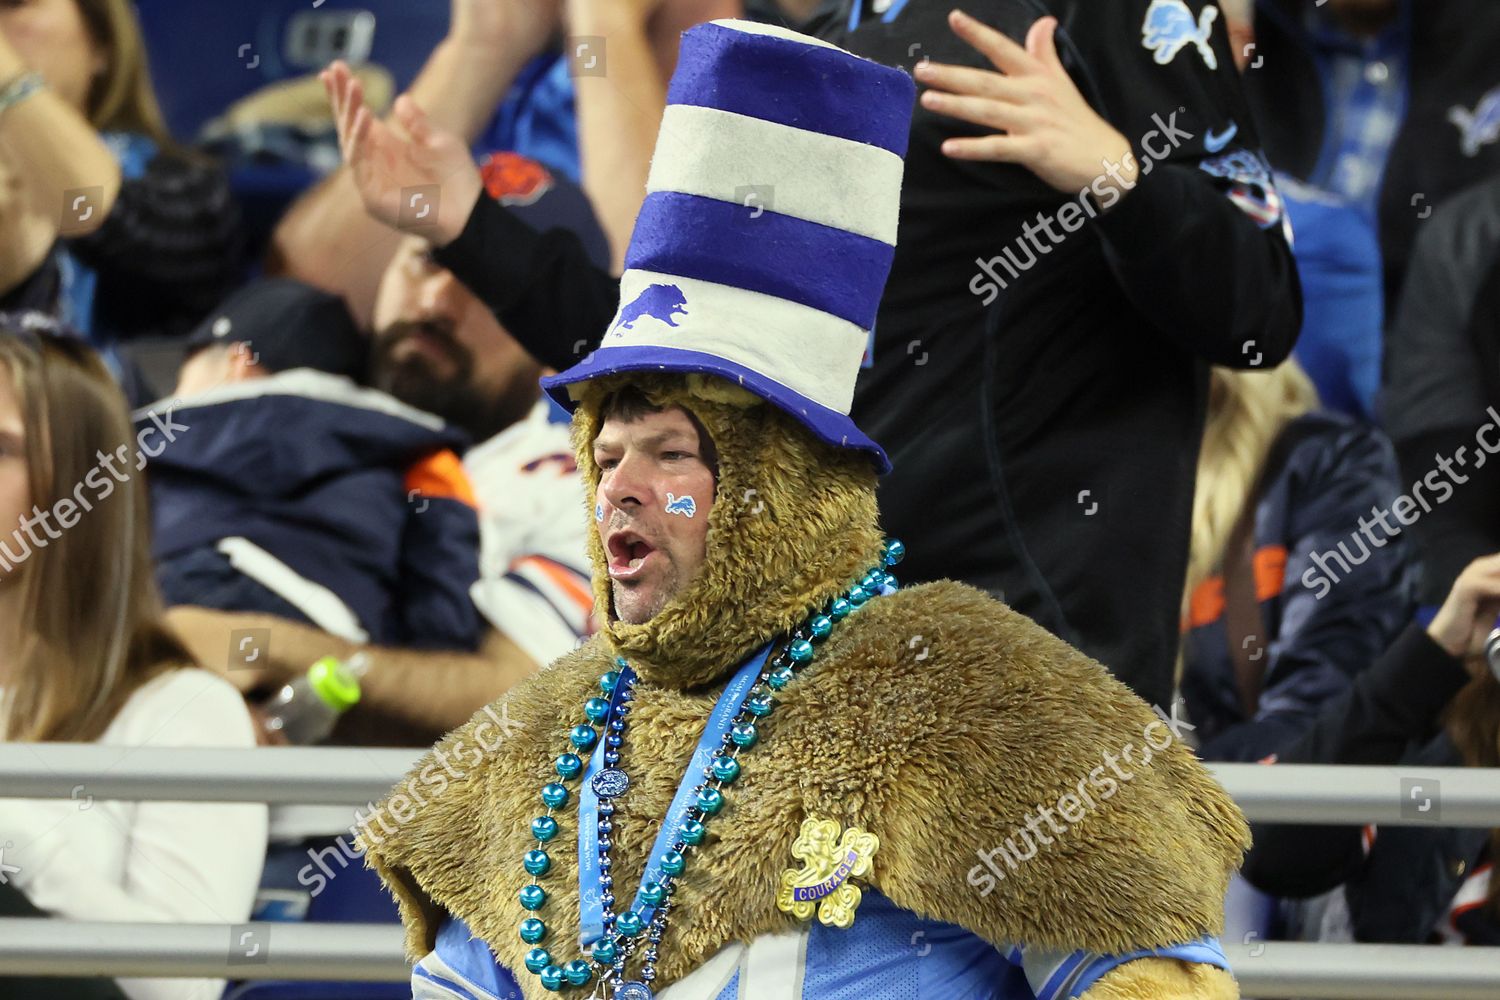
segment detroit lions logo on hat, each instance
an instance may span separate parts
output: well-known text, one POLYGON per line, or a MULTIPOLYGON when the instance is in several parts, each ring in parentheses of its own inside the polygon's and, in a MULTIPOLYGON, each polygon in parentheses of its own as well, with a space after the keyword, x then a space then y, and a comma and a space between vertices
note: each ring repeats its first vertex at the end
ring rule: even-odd
POLYGON ((1495 143, 1500 137, 1500 86, 1486 93, 1472 112, 1460 105, 1452 107, 1448 113, 1448 120, 1462 131, 1462 151, 1466 157, 1477 157, 1483 146, 1495 143))
POLYGON ((686 298, 680 287, 674 284, 652 284, 631 302, 623 308, 615 325, 616 331, 633 329, 633 324, 642 317, 648 316, 656 318, 671 327, 677 328, 676 316, 687 316, 686 298))
POLYGON ((1218 69, 1217 56, 1209 43, 1213 24, 1219 11, 1213 4, 1206 5, 1197 21, 1185 0, 1153 0, 1147 11, 1142 30, 1144 47, 1154 52, 1154 61, 1160 65, 1170 64, 1183 49, 1191 45, 1197 48, 1209 69, 1218 69))

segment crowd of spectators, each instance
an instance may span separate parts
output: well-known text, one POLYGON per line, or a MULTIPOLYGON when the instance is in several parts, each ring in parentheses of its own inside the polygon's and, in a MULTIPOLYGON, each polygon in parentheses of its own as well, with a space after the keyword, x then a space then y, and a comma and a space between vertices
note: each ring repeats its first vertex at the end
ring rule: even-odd
MULTIPOLYGON (((855 392, 853 416, 893 458, 880 495, 884 527, 908 546, 904 582, 954 578, 988 590, 1100 661, 1150 703, 1182 706, 1205 760, 1500 766, 1500 685, 1481 648, 1500 611, 1500 392, 1500 9, 1485 0, 1127 0, 1108 5, 1049 0, 1040 19, 999 0, 974 0, 963 14, 933 0, 452 0, 447 33, 394 101, 378 67, 335 61, 303 84, 328 98, 315 130, 340 163, 296 196, 257 239, 229 171, 192 135, 169 135, 130 0, 21 0, 0 9, 0 740, 245 747, 267 740, 260 705, 322 658, 361 659, 360 697, 334 730, 335 743, 424 747, 594 632, 583 501, 566 418, 537 384, 599 346, 619 303, 621 270, 671 266, 631 255, 630 232, 674 182, 670 159, 649 153, 674 127, 667 99, 682 30, 722 16, 793 27, 914 74, 922 93, 909 137, 895 261, 855 392), (162 371, 140 344, 167 345, 175 362, 162 371)), ((160 803, 131 808, 3 800, 0 839, 25 874, 0 889, 0 910, 90 919, 240 922, 248 918, 268 839, 265 808, 160 803)), ((1500 943, 1500 880, 1488 880, 1500 832, 1263 828, 1245 875, 1280 903, 1276 934, 1375 941, 1500 943)), ((743 176, 725 155, 722 199, 745 211, 745 243, 723 250, 735 268, 779 250, 765 216, 808 196, 779 179, 743 176)), ((139 999, 216 996, 222 982, 126 980, 78 985, 139 999)))

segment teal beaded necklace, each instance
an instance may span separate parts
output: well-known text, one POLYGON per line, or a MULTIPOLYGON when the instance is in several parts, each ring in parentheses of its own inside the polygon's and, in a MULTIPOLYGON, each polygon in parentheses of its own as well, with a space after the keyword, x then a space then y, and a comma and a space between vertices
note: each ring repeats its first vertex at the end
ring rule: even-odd
POLYGON ((776 706, 774 692, 785 689, 814 658, 816 645, 827 639, 836 624, 876 596, 896 592, 897 580, 887 571, 904 557, 904 545, 894 538, 885 544, 881 560, 846 591, 799 625, 776 655, 765 663, 693 793, 692 804, 669 849, 656 858, 661 877, 652 882, 650 867, 636 898, 643 906, 615 914, 612 869, 613 800, 626 792, 630 779, 619 766, 636 675, 623 657, 599 681, 602 697, 592 697, 584 704, 585 721, 568 733, 573 749, 557 757, 554 767, 560 781, 548 783, 540 792, 546 813, 533 819, 530 829, 538 844, 523 856, 522 865, 534 881, 519 892, 520 904, 527 913, 537 914, 546 904, 547 892, 539 882, 553 869, 546 847, 561 831, 553 812, 567 806, 573 795, 566 783, 576 781, 586 768, 578 752, 594 750, 604 728, 603 770, 595 774, 590 785, 598 798, 598 876, 603 934, 592 946, 589 960, 577 959, 558 964, 543 944, 550 930, 536 915, 524 918, 518 930, 522 941, 532 946, 524 965, 550 993, 585 987, 598 979, 599 997, 611 990, 613 1000, 651 1000, 659 951, 677 888, 692 849, 704 843, 707 823, 725 807, 724 789, 734 783, 741 773, 740 755, 759 742, 759 722, 770 717, 776 706), (637 980, 625 980, 626 966, 640 948, 643 962, 637 980))

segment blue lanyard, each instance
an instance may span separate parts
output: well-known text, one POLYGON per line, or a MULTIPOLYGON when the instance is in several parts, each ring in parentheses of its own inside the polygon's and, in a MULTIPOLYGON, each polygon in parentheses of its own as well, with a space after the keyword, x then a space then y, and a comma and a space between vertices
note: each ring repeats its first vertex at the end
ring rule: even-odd
MULTIPOLYGON (((719 697, 656 838, 641 885, 661 880, 660 857, 675 845, 683 822, 695 803, 697 787, 702 783, 703 773, 723 743, 770 654, 773 644, 768 644, 742 663, 719 697)), ((585 949, 603 937, 603 910, 599 886, 598 814, 599 801, 591 780, 602 768, 607 740, 599 739, 585 771, 579 797, 579 856, 580 944, 585 949)), ((633 684, 635 673, 627 666, 621 669, 602 732, 609 734, 609 722, 617 718, 622 693, 633 684)), ((633 907, 648 924, 655 908, 643 905, 638 892, 633 907)))
MULTIPOLYGON (((907 4, 909 0, 893 0, 892 4, 881 17, 882 23, 890 24, 907 4)), ((862 11, 864 0, 855 0, 852 6, 849 25, 848 29, 851 33, 857 29, 862 19, 862 11)))

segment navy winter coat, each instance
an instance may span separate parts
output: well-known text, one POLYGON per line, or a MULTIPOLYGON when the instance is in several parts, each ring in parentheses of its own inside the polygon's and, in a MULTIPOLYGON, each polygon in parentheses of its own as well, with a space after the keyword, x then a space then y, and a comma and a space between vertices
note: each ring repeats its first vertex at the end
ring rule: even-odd
MULTIPOLYGON (((342 378, 306 368, 215 389, 174 407, 175 441, 152 435, 149 470, 158 579, 168 603, 273 613, 310 622, 330 632, 387 645, 472 650, 478 646, 481 622, 468 594, 479 573, 478 521, 472 494, 456 453, 467 445, 464 435, 433 416, 342 378)), ((142 432, 154 423, 145 409, 135 417, 142 432)))
POLYGON ((1223 579, 1215 576, 1198 587, 1190 603, 1182 693, 1205 760, 1255 761, 1275 752, 1306 730, 1322 704, 1346 691, 1355 675, 1375 662, 1411 619, 1414 606, 1415 571, 1411 542, 1397 519, 1386 513, 1385 522, 1401 533, 1389 536, 1373 512, 1389 511, 1402 491, 1392 445, 1379 431, 1333 413, 1314 413, 1292 422, 1284 431, 1283 460, 1262 485, 1255 512, 1253 561, 1264 633, 1250 641, 1251 659, 1264 666, 1264 680, 1255 712, 1247 716, 1240 700, 1225 621, 1223 579))

